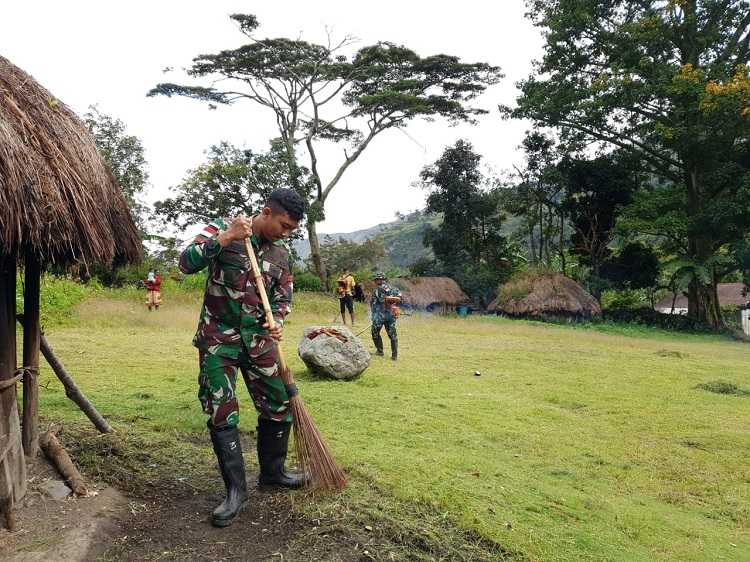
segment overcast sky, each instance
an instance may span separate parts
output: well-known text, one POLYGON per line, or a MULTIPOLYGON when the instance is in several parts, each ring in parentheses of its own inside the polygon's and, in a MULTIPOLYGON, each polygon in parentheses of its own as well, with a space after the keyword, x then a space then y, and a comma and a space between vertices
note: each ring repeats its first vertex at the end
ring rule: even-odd
MULTIPOLYGON (((396 211, 406 212, 423 207, 425 192, 412 186, 422 168, 438 159, 444 148, 462 137, 472 142, 487 164, 499 172, 520 161, 517 147, 528 124, 500 120, 497 103, 512 104, 517 92, 514 83, 531 72, 531 61, 541 55, 542 36, 523 16, 523 0, 484 1, 464 0, 459 2, 388 0, 372 3, 332 0, 288 2, 132 0, 128 2, 29 0, 4 4, 0 18, 0 54, 35 77, 50 92, 82 115, 90 104, 98 104, 100 110, 124 121, 130 133, 144 141, 152 184, 145 200, 152 202, 168 195, 169 188, 177 184, 187 171, 203 161, 205 149, 223 139, 254 150, 266 150, 269 139, 278 135, 272 113, 246 102, 209 111, 205 103, 179 98, 145 98, 146 92, 160 81, 186 82, 178 71, 164 75, 164 67, 184 68, 195 55, 239 46, 245 38, 228 17, 229 13, 253 13, 260 19, 259 37, 302 36, 305 40, 322 42, 326 26, 335 36, 352 35, 359 39, 354 49, 382 40, 403 44, 423 56, 442 53, 458 56, 466 62, 487 62, 501 67, 507 77, 477 102, 491 112, 478 125, 451 127, 442 121, 413 123, 403 132, 390 130, 377 137, 335 188, 326 205, 327 219, 318 230, 322 232, 348 232, 392 220, 396 211)), ((342 154, 338 148, 325 151, 321 168, 324 181, 329 178, 342 154)))

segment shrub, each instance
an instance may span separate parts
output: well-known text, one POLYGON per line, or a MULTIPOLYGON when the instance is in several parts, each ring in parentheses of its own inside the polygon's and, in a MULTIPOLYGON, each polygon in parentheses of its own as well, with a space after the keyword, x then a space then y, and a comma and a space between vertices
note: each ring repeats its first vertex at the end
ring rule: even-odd
MULTIPOLYGON (((95 278, 86 283, 82 283, 69 277, 65 277, 48 274, 43 274, 40 283, 40 320, 43 326, 61 322, 67 318, 74 307, 87 298, 102 291, 102 286, 95 278)), ((23 284, 18 282, 16 290, 16 301, 18 313, 23 312, 23 284)))
POLYGON ((306 271, 294 275, 294 288, 298 291, 308 291, 321 292, 323 288, 321 281, 314 273, 306 271))
POLYGON ((721 311, 723 319, 726 325, 731 328, 740 331, 742 330, 741 313, 741 307, 733 305, 721 306, 721 311))
POLYGON ((703 324, 684 315, 672 314, 663 314, 651 308, 645 308, 623 309, 607 309, 603 311, 602 320, 620 323, 628 323, 661 328, 667 330, 708 333, 715 332, 714 328, 707 324, 703 324))
POLYGON ((744 396, 750 395, 750 391, 741 389, 736 385, 730 382, 719 380, 699 384, 694 388, 708 391, 713 393, 729 395, 744 396))
POLYGON ((608 290, 603 293, 601 299, 601 305, 603 309, 636 309, 648 307, 650 303, 648 292, 644 289, 630 289, 628 290, 608 290))

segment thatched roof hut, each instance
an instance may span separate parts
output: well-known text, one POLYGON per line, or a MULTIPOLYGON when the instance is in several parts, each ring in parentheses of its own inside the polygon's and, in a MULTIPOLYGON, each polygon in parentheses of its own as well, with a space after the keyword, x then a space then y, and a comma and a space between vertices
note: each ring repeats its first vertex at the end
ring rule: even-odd
POLYGON ((84 123, 66 106, 55 98, 29 75, 0 56, 0 256, 16 255, 23 261, 25 250, 31 249, 42 263, 64 264, 120 261, 129 262, 139 259, 141 250, 138 234, 118 185, 97 149, 84 123))
POLYGON ((26 474, 24 454, 35 457, 38 447, 38 371, 41 336, 39 324, 40 273, 46 266, 137 261, 141 253, 139 236, 119 187, 96 147, 84 123, 31 77, 0 56, 0 452, 0 523, 13 527, 11 509, 26 492, 26 474), (16 352, 16 275, 19 262, 24 264, 24 313, 23 356, 20 370, 16 352), (23 425, 19 424, 16 393, 16 384, 23 382, 23 425))
POLYGON ((489 306, 487 310, 512 316, 538 317, 553 316, 562 316, 591 317, 601 314, 601 309, 596 299, 573 280, 558 273, 528 274, 511 281, 502 286, 497 298, 489 306))
POLYGON ((456 306, 468 303, 469 299, 453 279, 446 277, 415 277, 413 278, 398 278, 391 280, 391 284, 401 291, 403 300, 406 306, 438 312, 446 313, 454 310, 456 306))

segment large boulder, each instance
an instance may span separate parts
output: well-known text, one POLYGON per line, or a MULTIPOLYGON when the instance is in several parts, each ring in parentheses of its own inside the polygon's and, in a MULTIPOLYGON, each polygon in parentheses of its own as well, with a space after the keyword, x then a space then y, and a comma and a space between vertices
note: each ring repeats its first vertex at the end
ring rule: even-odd
POLYGON ((370 355, 359 338, 344 326, 310 326, 305 329, 298 347, 298 354, 310 371, 316 374, 340 380, 349 380, 357 377, 369 366, 370 355))

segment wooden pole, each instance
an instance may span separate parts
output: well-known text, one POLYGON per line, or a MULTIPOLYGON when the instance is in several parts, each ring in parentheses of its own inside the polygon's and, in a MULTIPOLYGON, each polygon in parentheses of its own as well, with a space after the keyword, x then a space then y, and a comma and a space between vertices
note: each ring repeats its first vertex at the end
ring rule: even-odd
MULTIPOLYGON (((0 512, 0 520, 11 529, 14 525, 12 511, 14 503, 22 499, 26 491, 26 466, 22 448, 15 388, 15 384, 4 384, 0 392, 0 512)), ((0 257, 0 382, 12 380, 16 377, 16 334, 15 321, 16 303, 15 299, 16 281, 16 264, 15 255, 0 257)))
POLYGON ((64 385, 66 396, 79 406, 83 412, 101 433, 113 433, 113 429, 79 388, 73 379, 67 372, 62 364, 51 349, 45 337, 41 335, 41 350, 43 355, 58 378, 64 385))
POLYGON ((40 289, 40 278, 41 270, 39 262, 33 251, 27 250, 25 257, 24 312, 25 319, 23 333, 23 364, 24 369, 23 386, 23 410, 22 443, 26 455, 33 458, 37 455, 39 444, 38 421, 38 375, 40 340, 41 336, 39 319, 40 289))

